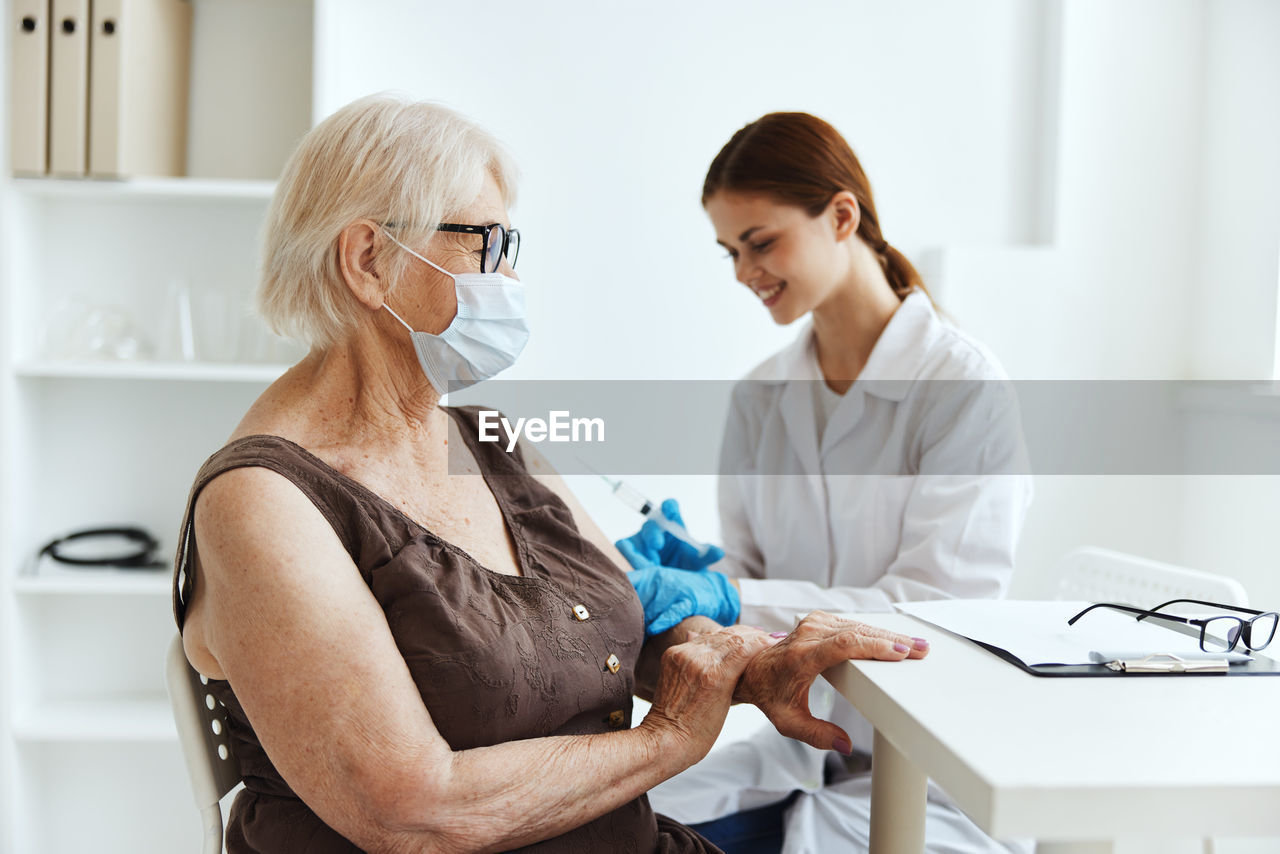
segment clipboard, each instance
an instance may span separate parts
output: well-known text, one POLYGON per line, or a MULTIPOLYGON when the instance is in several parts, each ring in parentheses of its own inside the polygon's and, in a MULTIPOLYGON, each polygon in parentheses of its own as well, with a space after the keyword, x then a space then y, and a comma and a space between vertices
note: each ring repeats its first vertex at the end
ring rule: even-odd
POLYGON ((1275 655, 1271 647, 1260 653, 1251 653, 1252 661, 1230 665, 1225 673, 1220 670, 1196 672, 1188 669, 1169 671, 1127 671, 1110 669, 1106 663, 1028 664, 1024 662, 1081 661, 1091 655, 1082 650, 1106 650, 1132 659, 1148 654, 1200 657, 1204 652, 1191 653, 1186 637, 1171 634, 1178 629, 1169 626, 1155 627, 1118 617, 1109 624, 1092 625, 1085 635, 1079 635, 1080 624, 1070 627, 1066 619, 1086 603, 1054 600, 950 600, 899 603, 896 608, 932 628, 971 642, 1033 676, 1054 678, 1143 677, 1203 677, 1280 675, 1280 662, 1266 654, 1275 655), (1171 635, 1180 639, 1180 643, 1165 638, 1171 635), (1018 645, 1028 638, 1035 642, 1018 645))
POLYGON ((1052 664, 1028 665, 1002 648, 960 635, 955 636, 964 638, 1033 676, 1055 678, 1077 678, 1114 677, 1130 679, 1151 677, 1164 678, 1219 678, 1239 676, 1280 676, 1280 662, 1253 652, 1253 659, 1245 663, 1231 664, 1225 672, 1129 672, 1113 670, 1101 663, 1082 665, 1056 665, 1052 664))

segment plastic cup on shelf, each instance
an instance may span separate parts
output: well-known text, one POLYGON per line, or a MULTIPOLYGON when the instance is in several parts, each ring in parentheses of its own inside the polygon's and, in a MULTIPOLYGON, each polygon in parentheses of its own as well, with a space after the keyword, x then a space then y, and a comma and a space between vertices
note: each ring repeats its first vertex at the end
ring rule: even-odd
POLYGON ((89 309, 88 301, 79 294, 61 295, 47 311, 39 331, 38 354, 44 358, 56 361, 72 360, 79 348, 73 346, 73 330, 78 326, 89 309))
POLYGON ((167 285, 165 298, 158 327, 157 358, 162 361, 194 361, 196 357, 190 289, 185 280, 173 279, 167 285))
POLYGON ((262 319, 254 315, 250 315, 245 318, 240 351, 242 361, 257 364, 278 364, 285 365, 297 362, 306 354, 306 348, 299 343, 282 337, 271 331, 262 319))
POLYGON ((137 328, 130 314, 122 307, 111 305, 90 305, 77 315, 69 328, 65 352, 70 359, 77 361, 133 361, 146 358, 150 355, 150 346, 137 328))
POLYGON ((239 344, 244 320, 242 302, 237 295, 215 287, 207 287, 194 290, 191 295, 194 321, 195 352, 199 360, 212 363, 228 363, 237 361, 240 348, 239 344))

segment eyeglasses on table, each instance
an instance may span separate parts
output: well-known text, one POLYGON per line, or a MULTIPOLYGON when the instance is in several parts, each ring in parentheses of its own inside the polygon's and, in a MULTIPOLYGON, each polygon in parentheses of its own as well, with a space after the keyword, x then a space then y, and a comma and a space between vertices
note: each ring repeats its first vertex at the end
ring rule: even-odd
POLYGON ((1274 638, 1280 617, 1275 611, 1265 612, 1243 607, 1192 599, 1173 599, 1147 610, 1115 603, 1099 603, 1091 605, 1068 620, 1068 625, 1073 625, 1089 612, 1099 608, 1106 608, 1136 614, 1138 622, 1149 617, 1176 622, 1198 629, 1200 650, 1207 652, 1231 652, 1241 643, 1251 651, 1260 651, 1266 648, 1274 638), (1204 618, 1190 618, 1160 612, 1166 607, 1182 603, 1200 605, 1254 615, 1249 618, 1224 615, 1204 618))

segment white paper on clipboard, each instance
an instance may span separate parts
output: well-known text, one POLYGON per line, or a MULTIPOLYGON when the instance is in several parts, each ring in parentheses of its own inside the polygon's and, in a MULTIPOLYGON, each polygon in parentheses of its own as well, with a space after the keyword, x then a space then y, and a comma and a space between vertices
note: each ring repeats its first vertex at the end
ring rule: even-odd
POLYGON ((1139 621, 1131 614, 1104 608, 1096 608, 1070 627, 1066 621, 1093 603, 1078 601, 975 600, 951 599, 896 604, 898 610, 959 635, 1006 651, 1027 665, 1082 665, 1096 663, 1089 654, 1097 650, 1125 650, 1132 657, 1163 653, 1192 657, 1203 655, 1199 646, 1198 629, 1190 627, 1183 630, 1194 632, 1188 635, 1170 628, 1170 623, 1152 619, 1139 621))

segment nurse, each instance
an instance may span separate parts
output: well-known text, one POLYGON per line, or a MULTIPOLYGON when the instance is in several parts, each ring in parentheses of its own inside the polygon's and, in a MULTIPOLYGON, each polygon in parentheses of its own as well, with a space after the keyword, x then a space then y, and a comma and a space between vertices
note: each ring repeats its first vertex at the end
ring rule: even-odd
MULTIPOLYGON (((1002 368, 982 345, 941 318, 916 269, 883 235, 870 185, 851 147, 829 123, 805 113, 771 113, 739 129, 711 162, 701 201, 739 281, 753 292, 774 323, 787 325, 809 317, 791 345, 767 359, 737 384, 723 440, 719 497, 724 556, 711 567, 652 523, 618 546, 638 570, 632 574, 650 626, 662 626, 694 612, 778 631, 790 631, 797 615, 818 609, 835 612, 891 611, 894 603, 921 599, 1002 597, 1009 587, 1017 543, 1032 494, 1015 398, 1002 368)), ((718 752, 651 793, 657 809, 703 826, 727 852, 866 850, 869 823, 871 727, 819 680, 810 696, 814 715, 829 718, 842 729, 827 752, 765 732, 718 752), (770 848, 742 848, 747 837, 757 842, 774 826, 786 835, 770 848)), ((988 838, 930 784, 926 847, 932 853, 1019 850, 988 838)), ((663 512, 678 518, 678 508, 669 500, 663 512)))

